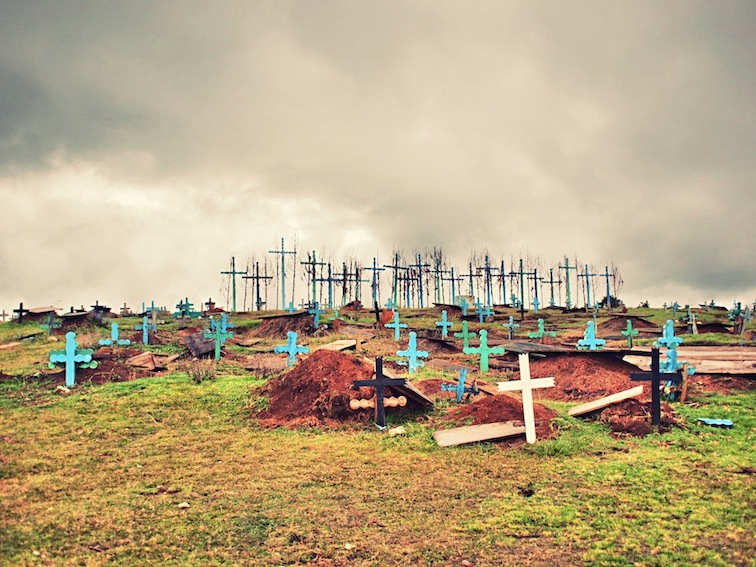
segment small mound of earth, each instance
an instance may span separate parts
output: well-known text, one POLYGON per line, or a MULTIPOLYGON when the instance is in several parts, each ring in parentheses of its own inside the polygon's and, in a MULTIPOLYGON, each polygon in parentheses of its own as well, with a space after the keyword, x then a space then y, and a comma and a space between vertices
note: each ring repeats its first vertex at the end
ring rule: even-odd
MULTIPOLYGON (((454 426, 463 425, 478 425, 488 423, 505 422, 512 421, 517 426, 524 426, 524 415, 522 401, 509 395, 503 394, 499 395, 479 397, 473 402, 453 409, 440 419, 446 422, 452 422, 454 426)), ((552 420, 558 416, 557 412, 540 404, 534 404, 534 413, 537 439, 541 440, 556 437, 556 430, 552 425, 552 420)))
POLYGON ((305 313, 296 313, 288 315, 281 315, 272 317, 264 318, 258 326, 254 329, 252 334, 257 337, 270 338, 286 337, 289 331, 294 331, 300 336, 312 334, 315 330, 313 324, 313 316, 305 313))
MULTIPOLYGON (((116 361, 108 359, 99 360, 96 368, 76 368, 75 373, 75 380, 76 384, 81 384, 87 382, 93 384, 103 384, 113 382, 120 382, 129 381, 148 376, 153 376, 154 373, 141 369, 131 367, 116 361)), ((46 379, 51 380, 56 384, 65 385, 65 368, 55 372, 40 374, 40 379, 46 379)))
MULTIPOLYGON (((533 391, 534 398, 562 401, 589 401, 603 397, 644 384, 644 393, 648 392, 647 383, 630 381, 630 374, 638 371, 637 367, 621 360, 606 356, 572 355, 550 355, 546 358, 530 360, 532 378, 554 377, 555 386, 551 388, 540 388, 533 391)), ((519 379, 518 371, 513 379, 519 379)))
MULTIPOLYGON (((623 436, 632 436, 641 437, 652 432, 651 420, 652 410, 650 402, 642 402, 636 399, 629 399, 604 409, 599 413, 598 421, 609 426, 614 435, 623 436)), ((679 422, 673 410, 669 404, 662 402, 660 408, 660 427, 663 431, 668 430, 679 422)))
MULTIPOLYGON (((345 422, 362 422, 371 419, 374 413, 373 409, 360 410, 354 411, 349 408, 350 399, 368 399, 374 396, 374 389, 365 387, 353 390, 353 380, 371 379, 374 373, 373 365, 352 355, 336 351, 318 350, 300 361, 294 368, 278 377, 271 380, 262 388, 262 394, 268 396, 268 408, 254 415, 262 426, 272 428, 281 426, 290 428, 323 426, 337 427, 345 422)), ((395 395, 387 387, 385 395, 395 395)))

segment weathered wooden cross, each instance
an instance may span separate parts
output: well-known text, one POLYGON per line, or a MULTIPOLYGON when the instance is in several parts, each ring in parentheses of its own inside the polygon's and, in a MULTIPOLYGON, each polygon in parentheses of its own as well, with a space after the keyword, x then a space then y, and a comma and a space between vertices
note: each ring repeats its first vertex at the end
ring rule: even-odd
POLYGON ((436 326, 441 328, 441 335, 444 339, 448 337, 448 329, 452 327, 454 323, 447 320, 447 311, 442 309, 442 317, 441 321, 434 322, 436 326))
POLYGON ((532 444, 536 442, 536 434, 532 392, 536 388, 554 387, 554 377, 531 379, 529 361, 529 355, 525 353, 519 354, 520 380, 507 382, 498 382, 498 391, 521 391, 527 443, 532 444))
POLYGON ((230 275, 232 282, 232 311, 236 313, 236 275, 244 275, 248 274, 248 270, 243 271, 237 271, 235 268, 235 259, 232 255, 231 262, 231 269, 228 271, 222 271, 220 275, 230 275))
MULTIPOLYGON (((215 360, 216 362, 220 360, 222 344, 229 338, 234 336, 234 333, 222 328, 228 325, 227 320, 223 319, 220 325, 214 325, 213 316, 210 319, 212 330, 203 332, 203 337, 205 338, 214 339, 215 343, 215 360)), ((224 317, 228 315, 223 312, 224 317)))
POLYGON ((465 319, 462 323, 462 332, 458 333, 454 333, 455 338, 463 338, 463 348, 469 348, 469 339, 476 336, 476 332, 468 330, 468 323, 465 319))
POLYGON ((304 354, 309 353, 309 348, 305 346, 301 346, 297 345, 298 334, 293 331, 287 331, 287 345, 279 345, 274 347, 274 353, 285 353, 288 355, 287 360, 287 366, 290 367, 294 366, 296 362, 296 356, 299 354, 304 354))
POLYGON ((493 354, 505 354, 505 349, 503 346, 493 347, 488 347, 488 331, 483 328, 480 332, 480 345, 477 347, 468 347, 463 349, 464 354, 478 354, 480 357, 480 369, 483 374, 489 371, 489 356, 493 354))
POLYGON ((421 358, 426 358, 429 356, 427 351, 421 351, 417 350, 417 337, 415 331, 409 333, 409 342, 407 350, 399 350, 396 354, 401 357, 407 357, 408 361, 399 361, 398 364, 403 365, 408 365, 409 373, 412 374, 420 367, 424 366, 424 361, 418 359, 421 358))
MULTIPOLYGON (((262 306, 267 302, 262 300, 261 291, 261 281, 266 282, 272 280, 272 276, 267 276, 267 263, 266 266, 266 273, 263 275, 260 274, 259 265, 259 261, 255 261, 255 270, 253 275, 246 275, 242 276, 242 279, 252 279, 255 283, 255 306, 257 311, 261 311, 262 306)), ((267 299, 267 291, 266 293, 266 301, 267 299)), ((267 290, 267 283, 265 283, 266 287, 267 290)))
POLYGON ((659 426, 661 422, 661 410, 660 406, 661 402, 661 385, 662 379, 678 384, 682 382, 682 375, 679 371, 671 373, 667 372, 662 374, 660 370, 660 351, 658 347, 653 347, 651 353, 651 372, 632 373, 630 377, 634 381, 651 381, 652 407, 652 425, 659 426))
POLYGON ((508 323, 502 324, 502 326, 506 328, 508 332, 508 340, 513 340, 513 335, 516 330, 520 328, 520 324, 514 323, 514 317, 510 315, 508 323))
POLYGON ((66 387, 70 388, 75 385, 75 370, 77 362, 81 368, 96 368, 98 363, 92 359, 93 349, 79 349, 76 340, 76 333, 69 331, 66 335, 66 345, 65 350, 53 350, 50 354, 49 368, 54 368, 56 363, 65 363, 66 387))
POLYGON ((457 384, 441 384, 441 391, 451 391, 455 392, 455 401, 460 404, 467 393, 468 400, 472 396, 479 394, 480 390, 477 386, 476 381, 473 381, 472 386, 466 387, 465 385, 468 372, 466 368, 460 369, 460 375, 457 384))
POLYGON ((534 339, 538 339, 542 344, 544 336, 555 337, 557 333, 554 331, 545 331, 544 319, 540 318, 537 320, 538 327, 537 331, 528 334, 528 338, 534 339))
POLYGON ((48 332, 48 336, 51 336, 54 332, 54 330, 61 327, 61 322, 55 320, 55 314, 53 311, 48 317, 47 322, 40 325, 40 327, 48 332))
POLYGON ((385 326, 388 328, 394 328, 394 340, 399 342, 400 338, 400 329, 409 327, 407 324, 400 323, 400 315, 398 310, 395 310, 393 316, 392 323, 387 323, 385 326))
MULTIPOLYGON (((281 309, 286 309, 287 304, 285 300, 286 295, 285 290, 285 258, 288 253, 296 257, 296 250, 290 251, 285 251, 284 241, 284 237, 281 240, 281 250, 270 250, 269 253, 274 254, 281 254, 281 266, 280 270, 281 280, 281 309)), ((293 313, 293 299, 292 301, 292 311, 293 313)))
POLYGON ((375 379, 365 380, 357 380, 353 381, 353 388, 357 389, 362 386, 375 388, 375 421, 379 428, 384 429, 386 425, 385 416, 385 407, 384 402, 385 388, 393 386, 404 386, 408 382, 403 378, 387 378, 383 373, 383 357, 377 357, 375 363, 375 379))
MULTIPOLYGON (((153 324, 149 323, 149 318, 146 314, 143 317, 143 322, 140 326, 139 324, 135 326, 135 330, 142 330, 143 334, 143 344, 149 344, 149 331, 151 330, 156 331, 157 327, 153 322, 153 324)), ((155 313, 155 311, 152 312, 155 313)))
POLYGON ((566 297, 565 305, 567 309, 571 309, 572 307, 571 293, 570 278, 570 270, 577 271, 577 266, 570 266, 569 259, 568 257, 565 257, 565 266, 559 265, 558 268, 565 270, 566 297))
POLYGON ((308 311, 309 314, 313 315, 313 325, 316 330, 320 327, 320 315, 324 314, 326 310, 320 309, 319 305, 317 301, 315 301, 312 306, 308 311))

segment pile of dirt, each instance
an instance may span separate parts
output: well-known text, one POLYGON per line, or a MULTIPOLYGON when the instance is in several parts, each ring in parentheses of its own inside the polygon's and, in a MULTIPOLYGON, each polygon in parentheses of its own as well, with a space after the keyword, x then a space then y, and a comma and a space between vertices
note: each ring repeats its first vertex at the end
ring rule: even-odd
MULTIPOLYGON (((148 376, 153 376, 154 373, 141 369, 128 366, 115 360, 106 359, 104 360, 99 360, 96 368, 76 368, 75 375, 76 384, 90 383, 93 384, 103 384, 113 382, 122 382, 129 381, 148 376)), ((39 375, 39 379, 51 380, 57 385, 65 385, 65 368, 54 372, 44 373, 39 375)))
MULTIPOLYGON (((630 374, 638 371, 637 367, 614 357, 571 354, 569 355, 550 355, 543 359, 531 359, 530 364, 532 378, 554 377, 555 386, 551 388, 540 388, 533 391, 534 398, 551 400, 584 402, 604 397, 643 384, 646 393, 648 393, 648 383, 631 382, 630 374)), ((518 371, 513 379, 519 379, 518 371)))
POLYGON ((310 427, 319 426, 336 427, 345 422, 360 422, 372 419, 374 411, 371 409, 354 411, 349 408, 349 400, 354 399, 368 399, 374 396, 374 389, 365 387, 353 390, 353 380, 370 379, 374 373, 374 367, 362 359, 342 352, 323 350, 319 350, 300 361, 293 369, 270 381, 263 387, 261 394, 268 397, 268 408, 254 415, 263 427, 310 427))
MULTIPOLYGON (((480 424, 511 421, 518 426, 524 425, 523 401, 512 396, 502 394, 493 396, 478 396, 475 401, 450 410, 441 420, 451 427, 463 425, 480 425, 480 424)), ((557 412, 540 404, 534 404, 534 414, 536 425, 536 435, 539 440, 547 439, 555 437, 556 431, 551 422, 553 418, 557 417, 557 412)))
POLYGON ((735 376, 699 375, 697 374, 689 378, 689 394, 694 395, 699 392, 711 392, 723 394, 728 394, 737 391, 744 391, 756 389, 756 380, 747 377, 735 376))
POLYGON ((287 337, 287 332, 292 331, 297 332, 299 336, 310 335, 315 331, 313 324, 313 316, 306 313, 293 313, 295 314, 280 315, 272 317, 264 318, 258 326, 253 331, 253 336, 264 338, 270 338, 287 337))
MULTIPOLYGON (((652 432, 651 420, 652 410, 650 402, 642 402, 637 399, 629 399, 603 409, 598 416, 598 421, 610 427, 613 433, 618 436, 632 436, 641 437, 652 432)), ((679 422, 669 403, 662 402, 660 408, 660 429, 666 431, 679 422)))
POLYGON ((649 321, 639 317, 616 316, 598 324, 597 329, 599 336, 606 334, 620 335, 621 332, 627 330, 627 320, 630 319, 634 329, 642 333, 648 333, 660 335, 662 330, 659 326, 649 321))

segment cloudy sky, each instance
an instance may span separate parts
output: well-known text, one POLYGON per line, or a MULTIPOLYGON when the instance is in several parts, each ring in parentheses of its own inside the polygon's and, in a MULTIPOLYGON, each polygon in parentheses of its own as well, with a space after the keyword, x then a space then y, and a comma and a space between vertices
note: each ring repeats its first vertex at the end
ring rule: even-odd
POLYGON ((347 257, 390 264, 392 251, 441 247, 461 272, 471 253, 489 253, 494 262, 528 256, 554 268, 566 255, 596 267, 617 264, 626 283, 620 297, 633 306, 640 301, 694 303, 712 299, 723 305, 756 300, 756 270, 752 256, 756 239, 756 3, 749 1, 353 1, 51 1, 3 0, 0 9, 0 311, 25 306, 155 302, 172 307, 185 295, 196 303, 221 293, 230 259, 276 262, 268 250, 296 243, 300 261, 310 249, 338 264, 347 257))

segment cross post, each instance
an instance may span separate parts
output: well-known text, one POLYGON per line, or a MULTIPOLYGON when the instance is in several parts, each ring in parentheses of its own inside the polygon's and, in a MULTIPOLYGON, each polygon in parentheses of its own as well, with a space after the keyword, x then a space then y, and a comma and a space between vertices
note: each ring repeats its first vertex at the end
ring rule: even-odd
POLYGON ((493 347, 488 347, 488 331, 483 328, 480 332, 480 345, 474 348, 472 347, 464 348, 463 351, 466 354, 478 354, 480 357, 480 369, 482 373, 487 373, 489 369, 489 356, 492 354, 505 354, 505 349, 503 346, 493 347))
POLYGON ((447 320, 447 311, 442 309, 442 317, 441 321, 435 322, 435 325, 441 328, 441 334, 443 338, 448 338, 448 329, 452 327, 454 323, 447 320))
POLYGON ((565 305, 568 310, 572 308, 571 294, 570 279, 570 270, 578 271, 576 266, 570 266, 568 257, 565 257, 565 266, 559 265, 558 267, 565 270, 566 296, 566 300, 565 305))
POLYGON ((281 250, 269 250, 269 253, 274 254, 281 254, 281 308, 285 310, 287 305, 286 303, 285 284, 285 256, 288 254, 294 255, 296 258, 296 250, 290 251, 285 250, 284 242, 284 238, 281 238, 281 250))
POLYGON ((529 354, 519 354, 520 376, 520 380, 507 382, 498 382, 498 391, 513 391, 520 390, 522 396, 524 420, 526 432, 526 439, 527 443, 532 444, 536 442, 535 418, 533 404, 532 390, 536 388, 554 387, 554 377, 531 379, 529 360, 529 354))
POLYGON ((455 337, 463 339, 463 348, 469 348, 469 339, 476 336, 476 332, 468 330, 468 323, 465 319, 462 322, 462 332, 458 333, 454 333, 455 337))
POLYGON ((231 275, 232 281, 232 311, 236 313, 236 275, 248 274, 248 270, 242 271, 236 271, 235 266, 235 259, 232 255, 231 262, 231 271, 222 271, 221 274, 224 275, 231 275))
POLYGON ((414 373, 416 369, 424 365, 424 361, 418 359, 421 358, 428 358, 428 351, 421 351, 417 350, 417 343, 416 334, 414 331, 409 333, 409 344, 407 350, 401 350, 397 351, 397 356, 403 357, 407 357, 408 361, 399 361, 399 364, 408 366, 409 373, 414 373))
POLYGON ((305 346, 301 346, 297 345, 298 334, 293 331, 287 331, 287 345, 279 345, 274 347, 274 353, 285 353, 288 355, 287 360, 287 366, 290 367, 296 363, 296 357, 298 354, 309 353, 309 348, 305 346))
MULTIPOLYGON (((632 381, 651 381, 652 399, 652 425, 657 426, 661 425, 661 410, 660 406, 661 400, 661 394, 660 390, 662 377, 660 370, 660 351, 658 347, 653 347, 651 353, 651 372, 633 373, 630 375, 632 381)), ((682 381, 682 374, 678 371, 673 373, 664 373, 664 379, 672 382, 679 383, 682 381), (669 374, 673 374, 672 378, 669 374)))
POLYGON ((407 383, 406 379, 400 378, 387 378, 383 373, 383 357, 378 356, 375 362, 375 379, 369 380, 357 380, 353 381, 353 388, 357 389, 362 386, 375 388, 376 403, 375 406, 375 417, 376 423, 381 429, 385 429, 386 424, 385 417, 385 407, 384 402, 385 388, 393 386, 403 386, 407 383))

